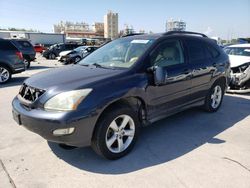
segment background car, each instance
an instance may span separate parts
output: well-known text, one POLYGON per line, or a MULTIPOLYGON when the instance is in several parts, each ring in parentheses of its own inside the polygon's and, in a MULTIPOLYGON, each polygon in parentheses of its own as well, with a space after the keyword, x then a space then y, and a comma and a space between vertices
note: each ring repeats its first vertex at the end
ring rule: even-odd
POLYGON ((39 53, 43 53, 43 50, 44 52, 47 48, 40 44, 35 44, 37 45, 34 45, 35 52, 39 53))
POLYGON ((238 93, 246 93, 250 92, 250 44, 238 44, 236 45, 232 45, 225 48, 224 49, 225 52, 229 55, 231 66, 231 81, 229 85, 230 89, 229 92, 238 93))
POLYGON ((21 72, 25 71, 25 65, 23 61, 23 56, 21 51, 9 40, 0 39, 0 84, 2 84, 8 82, 11 78, 12 74, 20 73, 21 72))
POLYGON ((43 52, 43 57, 47 58, 48 59, 55 59, 58 55, 59 57, 59 53, 63 51, 72 50, 80 46, 82 46, 76 43, 59 43, 61 44, 56 44, 51 46, 46 50, 43 52))
POLYGON ((23 54, 24 62, 26 66, 26 68, 29 68, 30 66, 30 62, 35 60, 36 58, 36 54, 35 50, 33 46, 28 40, 24 39, 10 39, 14 44, 22 53, 23 54))
POLYGON ((83 58, 97 49, 99 47, 91 46, 81 46, 71 51, 65 51, 60 53, 59 56, 59 61, 63 62, 65 64, 76 63, 83 59, 83 58))

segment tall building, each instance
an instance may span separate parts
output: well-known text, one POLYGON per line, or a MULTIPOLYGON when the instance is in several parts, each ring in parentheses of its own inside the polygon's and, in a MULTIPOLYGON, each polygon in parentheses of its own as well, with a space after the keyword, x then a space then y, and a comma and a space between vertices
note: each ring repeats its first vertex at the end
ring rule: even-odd
POLYGON ((186 22, 184 22, 184 21, 180 19, 181 20, 173 20, 172 18, 169 20, 167 20, 166 27, 166 31, 185 31, 186 29, 186 22))
POLYGON ((66 37, 73 37, 88 38, 103 37, 104 35, 104 25, 103 23, 95 22, 92 26, 92 28, 90 28, 88 23, 82 22, 78 23, 80 22, 73 23, 75 22, 70 22, 66 21, 66 22, 61 21, 60 23, 54 25, 54 33, 62 33, 66 34, 66 37))
POLYGON ((104 37, 107 38, 113 39, 117 38, 119 34, 118 31, 118 13, 114 13, 111 11, 109 11, 104 17, 104 37))

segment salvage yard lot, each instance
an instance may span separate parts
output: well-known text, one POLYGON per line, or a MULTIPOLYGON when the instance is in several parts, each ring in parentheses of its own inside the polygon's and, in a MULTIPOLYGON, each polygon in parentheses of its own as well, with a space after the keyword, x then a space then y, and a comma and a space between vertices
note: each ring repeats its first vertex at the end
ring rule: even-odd
POLYGON ((226 95, 221 108, 217 113, 210 114, 198 109, 192 109, 165 119, 141 130, 140 137, 133 151, 123 158, 115 161, 110 161, 100 158, 89 148, 79 148, 68 150, 64 149, 53 143, 49 143, 39 136, 16 124, 12 118, 11 107, 11 101, 18 92, 20 85, 25 79, 38 72, 61 66, 57 61, 38 58, 37 62, 31 63, 31 69, 21 74, 14 75, 10 83, 0 86, 0 176, 0 188, 13 187, 37 187, 41 188, 48 187, 161 187, 250 187, 250 95, 226 95))

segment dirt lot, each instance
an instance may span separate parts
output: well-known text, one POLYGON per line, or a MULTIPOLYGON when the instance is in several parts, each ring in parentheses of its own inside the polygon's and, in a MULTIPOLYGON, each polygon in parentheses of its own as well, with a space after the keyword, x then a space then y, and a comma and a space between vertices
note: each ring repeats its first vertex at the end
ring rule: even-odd
POLYGON ((79 148, 68 150, 64 149, 53 143, 49 143, 39 136, 16 124, 12 118, 11 107, 11 101, 18 92, 21 83, 31 75, 61 65, 56 61, 39 59, 31 65, 31 69, 19 75, 15 75, 13 80, 8 84, 0 87, 0 188, 16 187, 20 188, 67 187, 151 187, 200 187, 233 187, 250 188, 250 95, 226 95, 221 109, 216 113, 210 114, 198 109, 192 109, 160 121, 142 130, 137 144, 133 151, 127 156, 117 161, 108 161, 99 157, 89 148, 79 148))

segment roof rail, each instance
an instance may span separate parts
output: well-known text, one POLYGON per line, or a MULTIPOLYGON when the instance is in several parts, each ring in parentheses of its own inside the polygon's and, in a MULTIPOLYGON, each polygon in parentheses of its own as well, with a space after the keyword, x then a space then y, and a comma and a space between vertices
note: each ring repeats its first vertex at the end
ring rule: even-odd
POLYGON ((165 33, 162 35, 166 35, 181 34, 186 34, 195 35, 199 35, 203 37, 204 37, 208 38, 207 37, 205 34, 196 32, 184 31, 169 31, 165 33))
POLYGON ((126 37, 138 35, 143 35, 145 33, 133 33, 129 34, 121 36, 122 37, 126 37))

